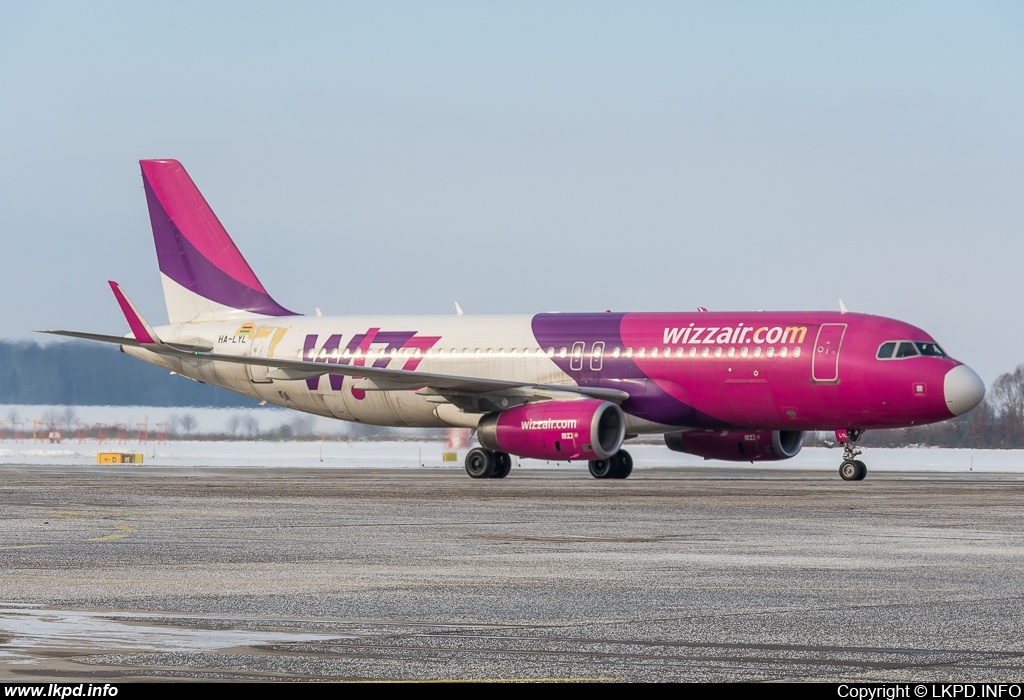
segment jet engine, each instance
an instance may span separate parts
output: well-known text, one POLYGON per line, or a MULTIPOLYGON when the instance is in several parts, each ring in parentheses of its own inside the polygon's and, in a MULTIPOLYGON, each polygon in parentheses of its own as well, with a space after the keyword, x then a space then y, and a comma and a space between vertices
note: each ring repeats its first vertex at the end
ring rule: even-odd
POLYGON ((805 435, 804 431, 752 431, 735 430, 731 431, 692 431, 665 434, 665 443, 670 450, 697 455, 709 459, 716 459, 728 461, 774 461, 788 459, 798 454, 803 445, 805 435))
POLYGON ((614 403, 593 399, 557 401, 525 405, 489 414, 482 419, 477 428, 478 441, 486 449, 510 453, 523 457, 550 460, 604 460, 617 453, 622 445, 625 435, 625 419, 622 410, 614 403))

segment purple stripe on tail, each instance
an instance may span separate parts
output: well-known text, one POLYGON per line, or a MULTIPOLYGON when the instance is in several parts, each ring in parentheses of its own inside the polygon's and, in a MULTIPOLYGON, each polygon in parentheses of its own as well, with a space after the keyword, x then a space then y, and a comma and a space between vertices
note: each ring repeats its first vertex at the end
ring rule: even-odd
POLYGON ((261 284, 180 163, 173 160, 140 160, 159 264, 161 272, 189 291, 224 306, 270 316, 297 315, 274 302, 261 284))

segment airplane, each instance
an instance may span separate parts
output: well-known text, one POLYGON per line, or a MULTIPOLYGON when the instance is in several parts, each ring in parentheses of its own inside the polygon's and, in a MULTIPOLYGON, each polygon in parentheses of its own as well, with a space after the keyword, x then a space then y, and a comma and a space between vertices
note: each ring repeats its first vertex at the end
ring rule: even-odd
POLYGON ((277 405, 331 418, 388 426, 470 428, 481 446, 468 451, 464 468, 472 478, 505 478, 511 470, 511 456, 561 462, 586 461, 593 478, 625 479, 634 465, 623 444, 642 434, 661 434, 670 450, 717 460, 767 462, 792 458, 801 450, 807 431, 833 431, 844 449, 839 474, 844 481, 862 481, 868 471, 857 446, 865 430, 917 426, 965 414, 983 400, 986 388, 974 370, 948 356, 924 330, 894 319, 841 311, 634 313, 549 313, 497 316, 452 316, 334 317, 300 315, 279 305, 264 288, 182 165, 172 159, 140 160, 169 323, 153 328, 115 281, 109 284, 132 332, 123 336, 60 330, 42 332, 115 344, 125 353, 185 377, 277 405))

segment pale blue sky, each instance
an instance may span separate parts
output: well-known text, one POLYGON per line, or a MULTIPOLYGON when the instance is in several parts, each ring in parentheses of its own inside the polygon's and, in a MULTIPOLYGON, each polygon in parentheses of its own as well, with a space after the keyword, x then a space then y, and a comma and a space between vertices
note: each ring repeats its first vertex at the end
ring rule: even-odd
POLYGON ((0 208, 5 332, 26 339, 32 328, 56 327, 121 333, 127 328, 104 280, 117 279, 154 322, 165 318, 137 160, 168 156, 182 161, 271 293, 289 309, 330 313, 450 313, 455 299, 470 313, 525 313, 548 310, 832 309, 841 296, 850 308, 919 324, 989 381, 1024 360, 1019 318, 1024 218, 1024 6, 1019 3, 376 3, 348 4, 167 3, 149 7, 135 3, 0 5, 0 208))

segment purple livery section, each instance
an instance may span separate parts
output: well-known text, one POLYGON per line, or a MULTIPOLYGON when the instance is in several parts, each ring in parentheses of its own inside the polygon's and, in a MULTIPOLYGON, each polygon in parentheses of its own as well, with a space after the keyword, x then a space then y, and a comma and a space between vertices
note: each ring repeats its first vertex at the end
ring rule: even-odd
POLYGON ((160 271, 168 278, 190 292, 215 303, 229 308, 267 316, 285 316, 296 315, 273 300, 258 279, 182 165, 176 159, 140 160, 160 271))

